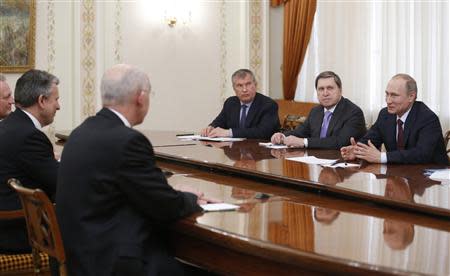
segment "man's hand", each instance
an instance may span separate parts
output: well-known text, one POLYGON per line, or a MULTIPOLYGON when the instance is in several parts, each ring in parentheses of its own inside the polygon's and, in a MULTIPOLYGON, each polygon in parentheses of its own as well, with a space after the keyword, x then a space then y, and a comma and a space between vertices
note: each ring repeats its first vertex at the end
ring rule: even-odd
POLYGON ((209 133, 215 128, 211 126, 207 126, 209 127, 202 129, 200 134, 202 135, 200 136, 205 136, 205 137, 209 135, 209 133))
POLYGON ((351 145, 344 147, 343 146, 340 150, 342 158, 347 161, 352 161, 356 159, 355 153, 354 152, 357 146, 356 147, 356 142, 354 138, 352 136, 350 139, 351 145))
POLYGON ((229 129, 225 129, 218 127, 216 127, 209 132, 207 136, 212 138, 217 137, 230 137, 230 131, 229 129))
POLYGON ((369 139, 368 144, 368 145, 361 143, 357 143, 357 147, 354 151, 354 153, 356 157, 367 161, 373 163, 380 163, 381 161, 381 152, 374 146, 370 140, 369 139))
POLYGON ((285 138, 284 139, 284 144, 289 147, 297 147, 304 148, 304 138, 299 138, 291 135, 285 138))
POLYGON ((214 198, 206 197, 203 192, 199 191, 199 190, 194 188, 190 186, 184 185, 177 185, 173 187, 175 188, 173 189, 184 192, 188 192, 196 195, 197 197, 197 204, 200 205, 201 205, 209 203, 219 203, 223 201, 214 198))
POLYGON ((273 134, 271 138, 271 143, 276 144, 282 144, 284 143, 285 135, 283 133, 279 132, 274 134, 273 134))

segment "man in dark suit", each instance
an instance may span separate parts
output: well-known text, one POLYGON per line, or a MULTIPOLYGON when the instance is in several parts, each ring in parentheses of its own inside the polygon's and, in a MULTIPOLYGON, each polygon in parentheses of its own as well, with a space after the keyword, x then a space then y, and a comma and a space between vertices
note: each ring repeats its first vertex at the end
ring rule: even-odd
POLYGON ((348 99, 342 97, 342 85, 339 76, 330 71, 325 71, 318 75, 315 81, 317 95, 320 105, 312 109, 304 123, 298 126, 295 130, 282 133, 275 133, 271 139, 272 143, 279 144, 284 144, 291 147, 310 148, 338 149, 349 144, 350 137, 360 137, 364 135, 366 130, 364 116, 362 110, 348 99))
POLYGON ((14 101, 11 90, 8 84, 7 84, 5 76, 2 74, 0 74, 0 121, 2 120, 6 117, 11 113, 12 106, 14 103, 14 101))
POLYGON ((201 192, 180 192, 169 186, 163 173, 156 165, 152 145, 144 135, 131 127, 142 123, 148 111, 151 86, 147 74, 131 65, 119 64, 106 71, 101 82, 101 93, 103 108, 94 116, 87 119, 72 132, 63 150, 58 178, 58 185, 56 199, 56 209, 67 257, 68 275, 178 275, 183 272, 181 266, 167 251, 165 236, 167 225, 180 218, 202 210, 198 204, 206 203, 201 192))
POLYGON ((268 97, 256 92, 256 81, 253 73, 247 69, 241 69, 232 74, 232 83, 236 96, 229 97, 225 102, 220 113, 209 126, 201 131, 201 136, 216 137, 233 137, 246 138, 267 139, 280 128, 278 113, 278 107, 277 103, 268 97))
MULTIPOLYGON (((34 188, 39 188, 45 191, 49 197, 53 197, 56 189, 58 163, 54 156, 53 147, 47 136, 42 132, 41 128, 52 123, 56 112, 60 108, 58 103, 59 95, 58 86, 59 80, 54 76, 46 72, 38 70, 29 70, 18 79, 15 89, 16 110, 0 122, 0 210, 15 210, 23 208, 15 191, 6 184, 9 178, 17 178, 25 187, 34 188)), ((28 243, 24 220, 0 221, 0 252, 27 252, 31 250, 28 243)))
POLYGON ((377 120, 365 136, 356 143, 354 138, 351 139, 351 145, 341 149, 341 155, 346 160, 354 160, 358 158, 374 163, 408 163, 412 164, 425 163, 433 163, 447 165, 448 161, 439 119, 434 112, 429 109, 423 102, 416 101, 417 93, 417 85, 415 80, 410 76, 406 74, 396 74, 389 82, 385 91, 387 107, 382 109, 379 114, 377 120), (380 148, 383 143, 387 152, 380 152, 380 148))

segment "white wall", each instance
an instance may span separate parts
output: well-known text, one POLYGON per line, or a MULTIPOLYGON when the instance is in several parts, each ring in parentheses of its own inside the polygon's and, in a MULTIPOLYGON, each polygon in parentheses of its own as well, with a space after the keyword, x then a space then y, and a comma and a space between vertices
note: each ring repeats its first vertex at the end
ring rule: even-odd
POLYGON ((269 75, 270 85, 269 87, 271 96, 276 99, 283 99, 282 82, 282 77, 283 49, 283 18, 284 10, 283 6, 278 6, 280 7, 270 9, 269 18, 269 35, 270 39, 269 54, 269 71, 269 75))
MULTIPOLYGON (((37 1, 36 52, 36 68, 50 71, 60 78, 60 99, 61 109, 56 116, 52 129, 72 129, 82 122, 86 116, 100 109, 99 82, 105 69, 118 62, 135 64, 149 73, 154 93, 151 99, 150 113, 140 128, 146 129, 198 131, 212 121, 220 110, 224 99, 234 93, 231 88, 230 76, 237 69, 250 67, 249 60, 251 42, 249 38, 250 24, 256 24, 260 29, 265 19, 250 21, 249 15, 252 5, 257 5, 249 1, 178 1, 182 3, 189 2, 191 17, 188 23, 179 22, 171 29, 164 21, 164 6, 171 1, 87 1, 37 1), (85 56, 92 57, 92 67, 86 65, 85 56), (93 86, 91 90, 85 83, 86 79, 93 79, 93 86), (93 110, 85 108, 87 104, 95 105, 93 110)), ((12 89, 20 74, 7 74, 8 82, 12 89)), ((266 70, 267 61, 261 60, 262 71, 266 70)), ((261 12, 258 16, 265 17, 265 13, 261 12)))

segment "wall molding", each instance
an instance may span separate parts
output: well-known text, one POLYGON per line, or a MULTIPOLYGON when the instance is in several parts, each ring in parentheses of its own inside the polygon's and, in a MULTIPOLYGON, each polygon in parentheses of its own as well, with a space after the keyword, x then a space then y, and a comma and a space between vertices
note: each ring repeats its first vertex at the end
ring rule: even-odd
POLYGON ((228 78, 227 69, 227 30, 226 1, 222 0, 220 4, 220 8, 219 12, 220 16, 220 83, 220 97, 222 100, 224 102, 228 96, 227 93, 227 82, 228 78))
POLYGON ((93 0, 83 0, 81 4, 82 5, 81 20, 81 72, 82 94, 81 110, 82 118, 83 119, 95 114, 96 102, 95 90, 96 88, 96 58, 95 54, 96 38, 96 30, 95 25, 96 16, 94 2, 93 0))

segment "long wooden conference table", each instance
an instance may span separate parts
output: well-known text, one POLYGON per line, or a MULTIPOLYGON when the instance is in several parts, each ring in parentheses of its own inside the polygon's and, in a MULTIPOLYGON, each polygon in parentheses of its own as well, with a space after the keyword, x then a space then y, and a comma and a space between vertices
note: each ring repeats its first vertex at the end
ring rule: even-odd
MULTIPOLYGON (((198 213, 177 222, 171 228, 171 246, 178 259, 201 266, 219 274, 232 275, 360 274, 413 274, 450 275, 450 188, 448 184, 432 180, 423 174, 425 169, 444 168, 436 165, 382 165, 361 163, 358 168, 329 168, 287 160, 287 157, 311 156, 333 159, 339 158, 339 151, 300 149, 277 150, 260 147, 257 140, 247 140, 240 142, 220 142, 186 141, 178 139, 173 131, 143 131, 153 144, 159 167, 171 174, 168 179, 172 186, 190 186, 204 192, 208 196, 241 206, 237 211, 198 213)), ((60 132, 58 137, 67 138, 69 132, 60 132)))

